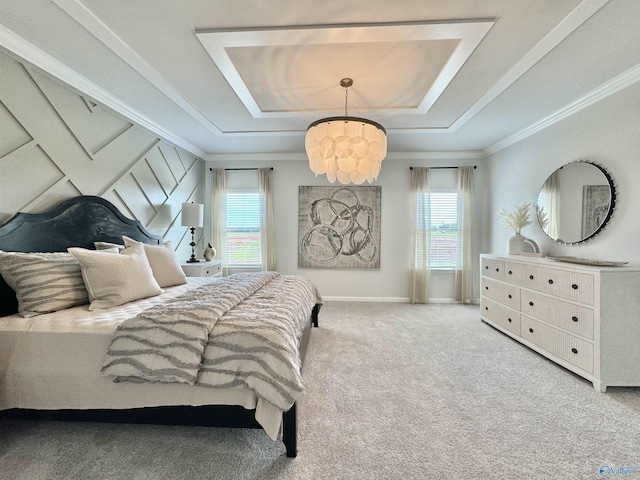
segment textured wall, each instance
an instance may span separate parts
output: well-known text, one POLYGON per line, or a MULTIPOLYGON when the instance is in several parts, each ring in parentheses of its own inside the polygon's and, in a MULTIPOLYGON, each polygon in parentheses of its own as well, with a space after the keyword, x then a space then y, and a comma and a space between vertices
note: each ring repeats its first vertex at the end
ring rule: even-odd
MULTIPOLYGON (((98 195, 112 202, 127 216, 141 221, 148 229, 172 242, 181 257, 188 258, 190 237, 186 228, 179 225, 181 203, 189 201, 203 202, 204 162, 187 152, 172 145, 31 67, 28 67, 0 53, 0 225, 19 211, 40 212, 64 199, 78 195, 98 195)), ((201 249, 202 232, 198 231, 198 248, 201 249)))

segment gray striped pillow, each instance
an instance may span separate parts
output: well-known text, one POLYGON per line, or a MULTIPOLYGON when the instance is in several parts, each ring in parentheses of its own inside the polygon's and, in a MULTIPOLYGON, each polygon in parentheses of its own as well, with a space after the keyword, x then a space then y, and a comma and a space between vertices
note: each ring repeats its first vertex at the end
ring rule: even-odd
POLYGON ((0 273, 8 285, 15 291, 18 302, 18 314, 23 317, 30 317, 65 309, 78 305, 89 303, 87 291, 84 284, 81 272, 80 265, 70 253, 34 253, 0 252, 0 273))

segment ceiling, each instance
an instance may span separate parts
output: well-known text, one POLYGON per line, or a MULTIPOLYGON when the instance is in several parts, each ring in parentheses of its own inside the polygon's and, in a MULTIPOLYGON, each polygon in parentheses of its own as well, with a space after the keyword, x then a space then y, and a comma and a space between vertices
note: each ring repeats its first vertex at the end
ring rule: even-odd
POLYGON ((338 2, 333 0, 41 0, 0 0, 0 45, 7 54, 24 59, 151 130, 198 155, 218 158, 223 154, 272 153, 302 154, 307 125, 322 117, 345 114, 345 90, 338 84, 344 76, 355 80, 348 93, 348 114, 376 120, 387 128, 389 152, 492 152, 506 146, 640 79, 640 3, 636 0, 356 0, 338 2))

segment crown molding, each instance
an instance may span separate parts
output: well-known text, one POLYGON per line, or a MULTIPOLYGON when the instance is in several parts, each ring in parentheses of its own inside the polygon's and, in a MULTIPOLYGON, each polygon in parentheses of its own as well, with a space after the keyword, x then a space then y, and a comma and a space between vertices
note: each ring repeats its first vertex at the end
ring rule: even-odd
POLYGON ((484 151, 479 150, 465 150, 461 151, 428 151, 422 152, 418 151, 410 152, 389 152, 386 159, 399 160, 434 160, 457 159, 481 159, 485 157, 484 151))
POLYGON ((307 156, 303 153, 295 152, 283 152, 279 153, 210 153, 205 156, 204 160, 208 162, 211 161, 231 161, 236 162, 241 161, 252 162, 275 161, 304 161, 308 160, 307 156))
POLYGON ((188 101, 156 70, 141 57, 125 42, 92 12, 87 7, 77 0, 53 0, 54 3, 107 47, 119 58, 126 63, 184 111, 208 130, 218 136, 222 136, 223 132, 188 101))
POLYGON ((448 128, 447 132, 454 132, 463 126, 517 81, 523 75, 570 35, 587 20, 611 0, 584 0, 543 38, 512 67, 477 101, 448 128))
MULTIPOLYGON (((235 162, 239 161, 254 162, 285 161, 308 161, 306 153, 298 152, 293 153, 289 152, 275 153, 225 153, 207 154, 204 158, 205 161, 231 161, 235 162)), ((385 159, 396 160, 434 160, 457 159, 481 159, 485 157, 484 152, 479 150, 469 150, 465 151, 439 151, 417 152, 389 152, 385 159)))
POLYGON ((490 146, 483 150, 485 155, 491 155, 499 151, 525 139, 559 122, 572 116, 580 111, 593 105, 613 94, 619 92, 640 81, 640 64, 638 64, 586 94, 582 97, 562 108, 558 110, 541 120, 517 132, 490 146))
POLYGON ((174 135, 150 120, 114 96, 54 58, 4 26, 0 24, 0 45, 16 59, 21 62, 25 61, 68 85, 76 90, 85 94, 101 104, 111 109, 138 125, 150 131, 171 143, 182 148, 195 155, 201 157, 205 155, 204 151, 192 144, 174 135))

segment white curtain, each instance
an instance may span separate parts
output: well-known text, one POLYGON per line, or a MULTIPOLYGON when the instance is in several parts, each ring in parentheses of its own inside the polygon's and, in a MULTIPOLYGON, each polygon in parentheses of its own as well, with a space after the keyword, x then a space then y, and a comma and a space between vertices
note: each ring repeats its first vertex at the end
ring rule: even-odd
POLYGON ((455 274, 455 296, 456 300, 465 303, 474 303, 474 267, 475 263, 472 253, 472 229, 473 207, 474 177, 474 167, 459 167, 457 171, 458 215, 458 237, 460 240, 459 245, 461 256, 461 269, 456 269, 455 274))
POLYGON ((272 168, 259 168, 259 188, 261 200, 261 243, 262 271, 274 271, 276 268, 276 254, 274 216, 273 196, 272 187, 272 168))
POLYGON ((548 223, 544 231, 552 238, 559 239, 560 197, 560 185, 558 171, 556 171, 551 174, 543 186, 541 194, 541 203, 544 211, 547 215, 548 223))
POLYGON ((413 219, 412 238, 412 266, 410 274, 410 303, 428 303, 429 295, 429 278, 430 274, 427 251, 430 241, 430 216, 428 196, 429 192, 429 169, 414 167, 411 171, 411 194, 413 219))
POLYGON ((211 244, 217 252, 217 259, 222 260, 223 271, 223 275, 227 274, 224 257, 224 245, 223 241, 226 222, 225 179, 225 169, 211 169, 212 175, 211 221, 211 244))

